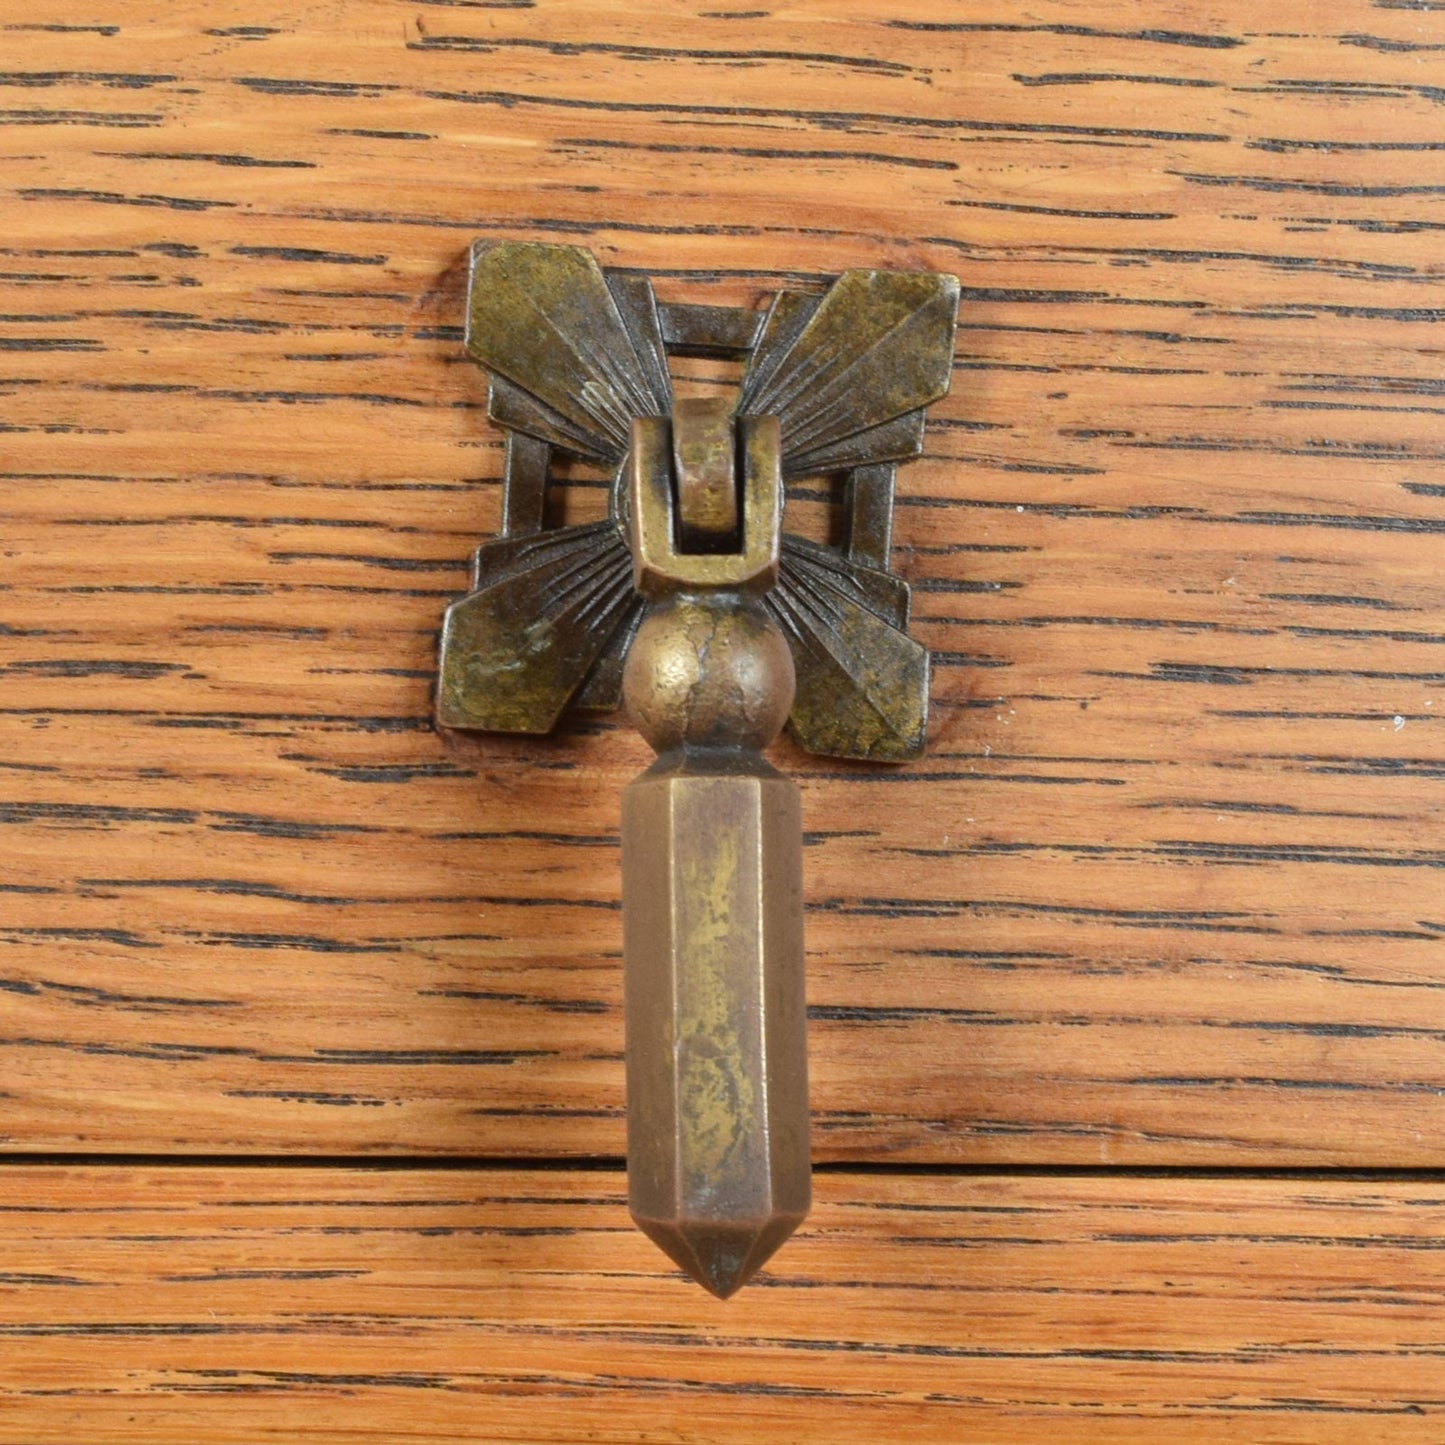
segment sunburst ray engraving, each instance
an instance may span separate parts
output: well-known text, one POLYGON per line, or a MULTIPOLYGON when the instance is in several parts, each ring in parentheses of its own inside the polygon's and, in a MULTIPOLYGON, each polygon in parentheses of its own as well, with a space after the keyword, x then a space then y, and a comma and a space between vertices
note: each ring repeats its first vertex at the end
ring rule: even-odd
POLYGON ((779 581, 764 601, 792 644, 798 685, 789 724, 795 738, 804 748, 821 755, 900 763, 920 756, 924 748, 930 668, 926 649, 907 635, 907 587, 891 574, 850 562, 822 547, 791 535, 785 539, 779 581))
MULTIPOLYGON (((851 271, 838 278, 794 335, 792 325, 780 325, 776 348, 785 352, 774 361, 767 327, 741 389, 739 412, 779 416, 785 461, 795 454, 809 454, 872 431, 941 397, 948 387, 958 295, 957 278, 932 273, 851 271)), ((851 466, 884 459, 870 454, 865 445, 850 461, 851 466)))
MULTIPOLYGON (((886 568, 894 465, 922 452, 925 408, 948 390, 959 289, 956 277, 923 272, 849 271, 820 293, 783 290, 774 297, 758 325, 729 308, 660 306, 646 278, 602 269, 584 248, 532 243, 479 243, 473 253, 467 329, 467 352, 493 374, 488 414, 499 426, 534 439, 526 487, 545 486, 546 454, 554 448, 612 468, 623 463, 633 417, 669 416, 673 403, 665 337, 687 337, 680 350, 745 358, 736 413, 779 418, 784 480, 835 472, 872 478, 873 520, 850 518, 854 542, 842 549, 785 536, 779 579, 765 603, 791 643, 798 677, 790 727, 801 746, 825 755, 898 763, 919 756, 924 746, 929 675, 927 650, 908 636, 908 587, 886 568)), ((477 589, 449 608, 443 638, 437 719, 447 727, 546 733, 569 707, 602 711, 619 705, 622 665, 644 605, 633 586, 620 494, 616 488, 608 521, 502 538, 477 549, 477 589)), ((517 500, 525 483, 519 471, 507 484, 517 500)), ((540 515, 540 501, 514 514, 540 515)))
POLYGON ((631 586, 631 557, 616 524, 610 521, 495 541, 479 549, 478 570, 488 580, 449 608, 444 622, 437 711, 442 726, 496 731, 549 733, 619 630, 628 624, 640 603, 631 586))
MULTIPOLYGON (((665 369, 658 371, 661 338, 642 337, 644 355, 640 355, 602 271, 588 251, 577 247, 517 243, 481 244, 474 250, 466 334, 467 351, 475 360, 513 383, 585 435, 595 452, 609 461, 619 460, 626 449, 632 417, 668 414, 672 401, 665 369)), ((643 324, 644 306, 636 300, 629 306, 635 326, 643 324)))

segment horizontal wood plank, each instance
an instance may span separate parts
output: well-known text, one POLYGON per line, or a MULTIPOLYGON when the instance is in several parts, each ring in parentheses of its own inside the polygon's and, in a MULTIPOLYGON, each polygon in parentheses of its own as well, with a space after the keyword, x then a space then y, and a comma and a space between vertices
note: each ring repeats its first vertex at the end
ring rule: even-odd
MULTIPOLYGON (((1265 13, 1241 0, 1137 5, 863 3, 759 11, 578 0, 540 6, 336 0, 314 9, 106 0, 86 10, 35 0, 6 23, 0 98, 5 227, 0 239, 0 487, 5 565, 0 604, 0 1133, 9 1149, 620 1154, 617 795, 647 750, 613 720, 539 742, 439 739, 428 724, 436 629, 474 543, 497 525, 498 438, 484 420, 485 381, 460 352, 464 250, 475 235, 558 238, 655 276, 669 298, 738 304, 860 264, 955 269, 965 285, 955 384, 900 486, 896 563, 916 586, 916 631, 936 652, 932 755, 901 772, 831 766, 779 749, 804 783, 817 1152, 829 1159, 1432 1164, 1443 1157, 1432 1115, 1445 1084, 1445 733, 1445 429, 1441 420, 1439 8, 1339 0, 1265 13)), ((821 527, 819 492, 794 500, 798 525, 821 527)))
POLYGON ((0 1171, 6 1250, 0 1285, 0 1435, 6 1441, 428 1441, 771 1442, 786 1438, 838 1441, 1123 1442, 1435 1442, 1445 1424, 1445 1194, 1439 1184, 1214 1179, 824 1176, 813 1218, 747 1291, 723 1305, 680 1278, 630 1225, 615 1172, 13 1167, 0 1171))

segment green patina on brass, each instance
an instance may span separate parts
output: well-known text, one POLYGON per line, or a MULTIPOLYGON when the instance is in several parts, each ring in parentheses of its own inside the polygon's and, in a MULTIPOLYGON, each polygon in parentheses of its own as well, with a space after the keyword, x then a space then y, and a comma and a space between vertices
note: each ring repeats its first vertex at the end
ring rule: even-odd
POLYGON ((610 709, 623 702, 658 760, 623 791, 622 848, 630 1209, 637 1224, 692 1277, 725 1298, 757 1271, 805 1217, 811 1196, 804 976, 801 813, 797 787, 762 757, 786 722, 802 746, 825 755, 896 763, 920 756, 925 743, 928 653, 907 635, 908 587, 888 569, 895 465, 921 450, 924 407, 947 390, 958 289, 955 278, 924 273, 849 271, 823 293, 780 292, 767 311, 657 304, 647 281, 603 270, 579 247, 507 244, 474 249, 466 346, 493 374, 490 415, 509 432, 503 536, 477 549, 472 591, 447 610, 436 711, 443 726, 545 734, 569 708, 610 709), (545 527, 549 458, 555 448, 616 468, 609 519, 585 526, 545 527), (846 545, 832 548, 781 532, 786 481, 833 470, 845 473, 846 545), (673 401, 667 352, 747 358, 735 398, 673 401))

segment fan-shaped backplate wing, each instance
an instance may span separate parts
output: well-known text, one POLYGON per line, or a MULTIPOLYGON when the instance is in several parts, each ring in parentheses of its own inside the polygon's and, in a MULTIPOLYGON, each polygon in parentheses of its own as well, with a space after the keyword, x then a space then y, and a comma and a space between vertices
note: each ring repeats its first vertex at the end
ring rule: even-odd
POLYGON ((616 521, 607 521, 486 543, 477 552, 477 572, 482 585, 449 607, 443 625, 437 708, 437 722, 446 727, 541 734, 551 731, 565 708, 611 651, 618 632, 630 634, 641 604, 632 586, 632 559, 616 521))
POLYGON ((850 562, 832 550, 794 536, 784 536, 779 581, 764 600, 792 647, 798 685, 788 725, 799 745, 817 754, 882 762, 904 762, 923 756, 925 742, 929 679, 928 651, 907 635, 908 594, 906 585, 888 572, 850 562))
POLYGON ((922 432, 916 423, 890 426, 908 413, 918 411, 948 391, 959 291, 957 277, 934 273, 853 270, 842 275, 820 299, 782 292, 770 310, 742 385, 739 410, 743 414, 774 414, 780 417, 784 470, 789 475, 895 460, 918 453, 922 432))
POLYGON ((479 243, 473 248, 466 333, 466 347, 472 358, 532 398, 543 429, 527 428, 527 409, 503 395, 512 412, 506 423, 612 464, 626 452, 632 417, 669 414, 672 403, 656 309, 649 284, 618 277, 613 285, 584 248, 537 243, 479 243))

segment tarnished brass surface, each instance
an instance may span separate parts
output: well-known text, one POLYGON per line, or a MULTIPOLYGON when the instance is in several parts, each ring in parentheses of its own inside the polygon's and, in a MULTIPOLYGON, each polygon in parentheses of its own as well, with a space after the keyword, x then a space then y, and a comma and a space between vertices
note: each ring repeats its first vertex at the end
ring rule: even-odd
POLYGON ((675 526, 676 544, 681 551, 726 553, 738 548, 739 502, 735 459, 736 439, 732 401, 726 397, 683 398, 674 403, 672 419, 672 458, 676 499, 675 526))
POLYGON ((656 752, 667 757, 677 750, 759 752, 775 740, 787 719, 795 687, 795 668, 786 640, 767 612, 752 599, 728 591, 676 594, 650 607, 628 656, 623 683, 630 718, 656 752))
POLYGON ((625 469, 629 481, 634 584, 643 596, 656 596, 680 589, 742 588, 759 593, 772 586, 777 577, 780 548, 783 487, 779 461, 778 424, 773 416, 739 418, 739 447, 742 457, 741 502, 742 518, 740 544, 736 551, 725 553, 690 553, 679 548, 674 516, 670 424, 662 418, 637 418, 632 425, 632 443, 625 469))
POLYGON ((467 351, 476 359, 526 392, 558 435, 583 454, 615 461, 625 448, 632 416, 668 413, 671 401, 659 328, 654 336, 640 335, 626 324, 616 296, 593 257, 584 248, 533 243, 505 243, 474 248, 466 332, 467 351))
MULTIPOLYGON (((616 599, 616 578, 628 569, 628 512, 640 459, 625 462, 636 418, 649 419, 660 448, 673 407, 666 352, 747 358, 735 407, 739 430, 767 416, 778 421, 776 451, 784 482, 827 470, 846 473, 844 549, 784 540, 766 603, 792 647, 799 680, 790 728, 803 747, 832 756, 898 763, 921 755, 926 731, 928 669, 925 651, 907 637, 907 587, 889 572, 893 468, 921 451, 925 407, 948 388, 958 284, 952 276, 915 272, 852 271, 821 292, 781 291, 765 312, 657 302, 646 278, 603 270, 582 248, 547 244, 478 242, 473 251, 467 334, 468 353, 493 372, 489 414, 519 442, 508 449, 503 532, 508 538, 543 525, 550 454, 559 449, 618 469, 610 530, 554 528, 556 547, 533 551, 480 549, 473 594, 455 607, 443 634, 438 719, 444 726, 546 733, 568 709, 608 710, 618 705, 621 665, 639 621, 641 597, 616 599)), ((654 452, 658 478, 672 485, 675 462, 654 452)), ((721 575, 700 567, 694 585, 721 585, 721 575)), ((700 545, 686 528, 670 540, 674 548, 700 545)), ((745 485, 737 503, 745 522, 749 503, 745 485)))
POLYGON ((847 476, 845 506, 849 528, 844 550, 849 561, 887 571, 890 558, 896 467, 892 462, 855 467, 847 476))
POLYGON ((661 762, 627 787, 622 802, 629 1202, 634 1219, 682 1268, 722 1298, 742 1285, 802 1221, 810 1204, 810 1170, 802 922, 800 815, 796 785, 764 764, 752 773, 705 772, 695 763, 661 762))
POLYGON ((614 523, 604 522, 585 527, 557 529, 492 541, 478 550, 478 567, 485 570, 488 583, 449 606, 443 622, 436 710, 441 726, 537 734, 550 732, 580 685, 604 656, 615 631, 629 622, 639 604, 631 584, 632 561, 614 523))
POLYGON ((621 699, 659 759, 623 793, 622 834, 630 1207, 637 1224, 706 1289, 726 1298, 751 1276, 806 1216, 810 1195, 800 811, 797 789, 761 756, 787 722, 805 748, 835 756, 896 762, 919 756, 925 743, 928 653, 907 635, 908 588, 888 570, 895 466, 921 450, 924 407, 947 389, 959 285, 952 276, 852 270, 821 294, 781 291, 766 312, 657 303, 647 280, 604 271, 580 248, 506 243, 474 247, 466 346, 493 372, 489 414, 508 431, 503 537, 477 549, 473 591, 447 610, 436 712, 443 726, 548 732, 567 707, 610 707, 621 699), (546 530, 550 455, 556 448, 617 468, 608 520, 546 530), (845 471, 846 544, 840 549, 781 535, 786 478, 845 471), (736 397, 674 400, 665 360, 667 350, 747 359, 736 397))
POLYGON ((746 356, 755 346, 762 319, 762 313, 735 308, 683 303, 660 303, 658 309, 663 338, 670 353, 687 356, 708 356, 734 359, 746 356))
POLYGON ((899 763, 919 757, 924 751, 930 669, 927 649, 907 635, 908 587, 889 572, 842 562, 835 551, 798 537, 786 537, 779 583, 766 600, 792 646, 797 675, 796 695, 788 726, 795 740, 810 751, 830 756, 899 763))
POLYGON ((648 610, 628 661, 624 686, 628 711, 660 760, 624 791, 622 829, 630 1204, 635 1221, 681 1266, 720 1297, 731 1294, 769 1257, 805 1216, 810 1196, 800 816, 797 788, 760 756, 782 727, 792 699, 793 667, 787 644, 758 601, 734 591, 668 597, 648 610))
POLYGON ((939 398, 949 389, 958 289, 957 278, 929 272, 850 271, 841 276, 807 312, 804 324, 791 336, 804 308, 794 308, 776 334, 786 350, 775 359, 767 352, 768 325, 741 386, 740 414, 777 414, 786 440, 787 470, 790 475, 876 461, 869 434, 939 398), (846 440, 845 460, 830 452, 827 468, 817 466, 815 455, 846 440))

